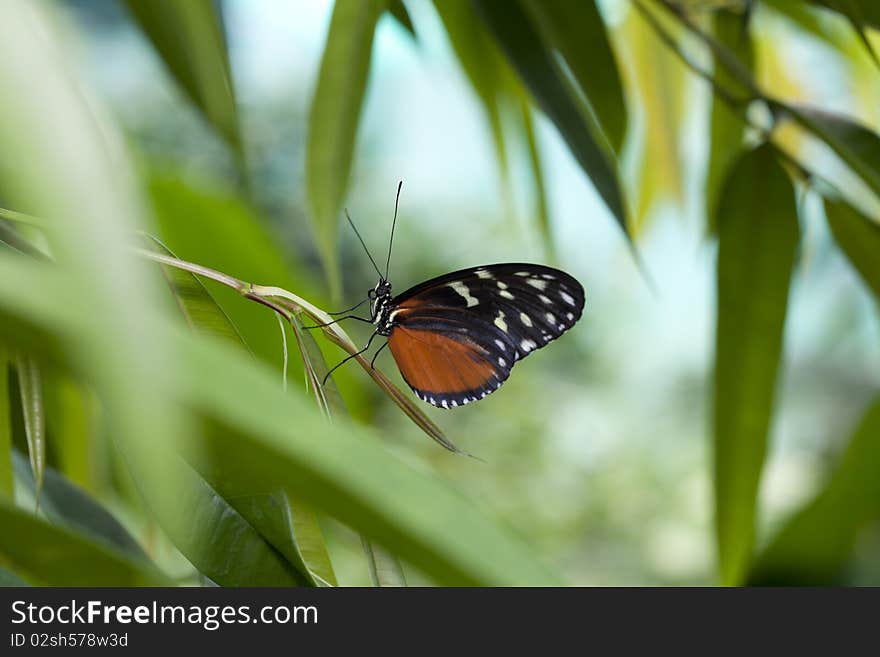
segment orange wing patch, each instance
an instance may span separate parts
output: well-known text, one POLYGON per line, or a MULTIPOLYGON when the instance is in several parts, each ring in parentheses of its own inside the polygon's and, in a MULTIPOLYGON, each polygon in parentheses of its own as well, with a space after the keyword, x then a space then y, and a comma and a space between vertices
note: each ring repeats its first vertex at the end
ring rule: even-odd
POLYGON ((498 388, 507 375, 506 369, 499 371, 483 354, 481 349, 475 344, 454 339, 437 332, 396 326, 389 337, 389 346, 400 371, 405 380, 420 398, 436 406, 453 407, 481 398, 498 388))

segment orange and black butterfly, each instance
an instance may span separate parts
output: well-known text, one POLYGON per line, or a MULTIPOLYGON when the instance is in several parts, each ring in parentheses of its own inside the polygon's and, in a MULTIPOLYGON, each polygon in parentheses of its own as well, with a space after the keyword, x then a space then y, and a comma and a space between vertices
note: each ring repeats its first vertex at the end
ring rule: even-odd
MULTIPOLYGON (((384 347, 388 346, 404 379, 420 399, 437 407, 452 408, 482 399, 499 388, 508 377, 515 363, 559 337, 581 318, 585 300, 583 287, 571 276, 560 270, 535 264, 507 263, 480 266, 449 273, 426 281, 393 297, 388 275, 391 249, 390 243, 384 276, 367 251, 380 278, 377 284, 357 307, 370 301, 370 317, 345 316, 375 325, 375 329, 362 353, 368 349, 376 335, 388 338, 373 358, 373 362, 384 347)), ((398 210, 396 203, 391 240, 398 210)))

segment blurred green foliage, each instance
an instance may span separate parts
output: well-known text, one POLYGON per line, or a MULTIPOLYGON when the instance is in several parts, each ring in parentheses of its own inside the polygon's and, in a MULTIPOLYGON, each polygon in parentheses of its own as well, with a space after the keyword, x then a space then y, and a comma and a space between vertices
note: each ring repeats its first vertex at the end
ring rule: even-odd
MULTIPOLYGON (((248 2, 29 2, 14 0, 0 12, 0 229, 0 583, 47 585, 194 584, 319 586, 357 584, 871 584, 880 581, 877 298, 880 293, 880 103, 874 3, 629 0, 436 0, 429 2, 337 0, 319 11, 313 3, 292 3, 276 16, 248 2), (351 206, 378 258, 400 169, 408 176, 392 270, 396 288, 462 266, 548 254, 586 283, 587 315, 571 335, 522 365, 499 394, 450 414, 419 406, 353 365, 318 385, 344 351, 304 326, 321 310, 360 299, 374 278, 357 242, 339 227, 342 208, 351 206), (424 433, 452 441, 483 460, 450 454, 424 433), (292 62, 275 57, 271 37, 277 27, 290 50, 292 62), (256 294, 250 284, 285 289, 288 298, 256 294), (697 243, 703 268, 686 266, 697 243)), ((403 386, 387 354, 378 366, 403 386)), ((369 332, 354 325, 351 338, 362 344, 369 332)))

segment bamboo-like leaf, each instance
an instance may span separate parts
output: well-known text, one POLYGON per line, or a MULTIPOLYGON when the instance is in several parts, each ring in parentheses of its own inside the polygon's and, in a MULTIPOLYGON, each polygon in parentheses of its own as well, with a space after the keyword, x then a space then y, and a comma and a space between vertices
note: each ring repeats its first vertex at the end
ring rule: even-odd
POLYGON ((788 116, 821 139, 855 172, 876 195, 880 196, 880 136, 872 130, 844 116, 806 107, 773 103, 775 109, 788 116))
MULTIPOLYGON (((220 478, 225 462, 234 461, 235 470, 272 489, 278 484, 379 543, 436 579, 439 584, 551 585, 558 581, 509 530, 499 527, 448 486, 405 465, 381 446, 377 434, 342 418, 329 425, 317 409, 302 396, 282 392, 275 372, 213 338, 197 336, 157 314, 144 316, 144 329, 179 357, 179 372, 158 371, 154 386, 228 431, 202 433, 190 430, 177 444, 206 467, 216 467, 220 478), (205 386, 203 375, 207 370, 212 373, 211 386, 205 386)), ((0 339, 34 346, 52 360, 65 359, 87 336, 104 332, 106 320, 77 303, 71 289, 77 283, 55 268, 0 254, 0 339), (42 294, 35 296, 17 282, 25 279, 42 294)), ((200 511, 191 507, 189 490, 179 473, 167 472, 157 480, 164 485, 169 500, 177 503, 182 518, 202 518, 200 511)), ((186 528, 195 536, 203 536, 201 523, 186 528)), ((230 569, 243 562, 252 563, 250 556, 227 563, 230 569)))
POLYGON ((414 40, 417 40, 417 35, 409 13, 403 1, 401 0, 390 0, 390 5, 388 10, 391 15, 396 20, 398 24, 406 30, 414 40))
POLYGON ((375 587, 401 587, 406 586, 406 579, 400 562, 390 553, 380 546, 372 543, 362 537, 362 546, 367 556, 371 579, 375 587))
POLYGON ((20 391, 25 432, 27 441, 29 460, 36 484, 35 497, 38 505, 44 477, 46 448, 45 441, 45 414, 43 400, 43 388, 41 371, 34 358, 24 354, 20 354, 16 359, 16 367, 20 391))
POLYGON ((442 21, 446 32, 457 59, 481 103, 488 122, 503 179, 507 180, 509 175, 505 141, 501 118, 501 105, 506 92, 504 83, 503 60, 498 48, 482 25, 469 0, 442 0, 434 2, 435 8, 442 21))
POLYGON ((9 353, 5 346, 0 342, 0 498, 13 499, 14 493, 14 484, 13 469, 11 457, 12 447, 12 425, 9 384, 9 353))
POLYGON ((310 213, 317 242, 333 295, 338 296, 340 289, 337 249, 337 233, 338 223, 350 177, 358 126, 369 73, 373 40, 376 24, 386 7, 386 0, 337 0, 334 7, 310 112, 306 164, 306 181, 310 213))
POLYGON ((95 480, 98 468, 94 440, 97 430, 93 399, 91 393, 62 372, 48 370, 44 379, 47 433, 53 437, 52 446, 57 462, 57 468, 71 481, 90 491, 94 491, 96 487, 95 480))
POLYGON ((140 586, 171 586, 171 581, 152 564, 146 561, 133 558, 106 545, 94 542, 88 537, 71 530, 51 525, 32 514, 12 506, 8 501, 0 499, 0 526, 4 527, 0 535, 0 556, 9 561, 17 569, 33 575, 42 583, 51 586, 100 586, 117 587, 140 586))
MULTIPOLYGON (((708 229, 710 233, 715 233, 717 228, 717 207, 722 186, 731 167, 743 149, 743 141, 745 134, 745 122, 728 105, 713 96, 710 123, 711 143, 707 168, 705 205, 708 229)), ((751 71, 753 66, 753 51, 746 16, 731 10, 719 9, 713 13, 715 37, 723 44, 751 71)), ((736 81, 722 65, 715 65, 715 83, 723 88, 728 89, 736 86, 736 81)))
POLYGON ((533 114, 527 102, 523 99, 521 105, 522 121, 527 143, 530 165, 534 187, 535 201, 535 215, 543 240, 548 259, 552 262, 557 257, 553 239, 541 158, 537 141, 533 114))
POLYGON ((234 87, 218 4, 210 0, 189 0, 182 2, 171 0, 125 0, 130 12, 154 46, 170 73, 211 126, 229 143, 238 158, 243 158, 243 145, 239 127, 234 87))
MULTIPOLYGON (((189 326, 195 331, 217 336, 249 352, 249 348, 241 334, 226 313, 217 303, 201 281, 194 274, 166 265, 159 265, 180 311, 189 326)), ((163 254, 176 257, 174 253, 157 239, 150 237, 149 248, 163 254)))
POLYGON ((825 199, 825 213, 834 238, 852 265, 880 304, 880 224, 870 220, 845 203, 825 199))
POLYGON ((565 80, 553 55, 544 45, 518 0, 503 3, 492 0, 472 0, 477 12, 494 35, 515 70, 542 110, 555 125, 576 159, 624 232, 629 237, 627 212, 610 146, 601 143, 604 139, 591 124, 587 109, 579 105, 576 97, 565 80))
POLYGON ((815 498, 787 522, 757 559, 749 578, 750 585, 815 585, 846 584, 845 567, 850 558, 859 531, 870 522, 880 520, 880 399, 875 399, 857 426, 828 482, 815 498))
MULTIPOLYGON (((83 490, 68 480, 52 468, 47 467, 41 497, 40 509, 54 525, 61 525, 82 536, 90 536, 92 540, 103 543, 134 560, 148 561, 148 557, 139 544, 113 516, 83 490)), ((13 456, 17 478, 32 494, 36 494, 36 483, 30 470, 27 458, 16 451, 13 456)))
POLYGON ((607 137, 615 152, 620 152, 626 132, 627 112, 621 79, 604 22, 594 0, 575 2, 567 0, 524 0, 524 6, 538 27, 546 44, 557 51, 565 60, 574 78, 587 99, 597 118, 602 130, 607 137))
POLYGON ((770 146, 764 145, 740 158, 731 172, 722 194, 719 209, 718 289, 714 397, 714 440, 716 523, 721 581, 725 585, 741 584, 746 575, 752 555, 755 531, 756 499, 764 461, 783 342, 783 333, 791 274, 798 240, 798 224, 793 187, 770 146))

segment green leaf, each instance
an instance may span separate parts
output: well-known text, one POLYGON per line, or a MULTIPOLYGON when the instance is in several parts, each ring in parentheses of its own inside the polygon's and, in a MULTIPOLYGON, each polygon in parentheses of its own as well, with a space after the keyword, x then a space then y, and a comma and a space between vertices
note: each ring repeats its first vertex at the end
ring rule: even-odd
POLYGON ((124 0, 130 11, 161 57, 168 70, 211 126, 227 141, 239 158, 243 158, 243 146, 239 128, 234 87, 218 4, 210 0, 188 0, 184 3, 173 0, 124 0))
POLYGON ((334 298, 341 290, 337 249, 337 227, 350 177, 358 126, 369 73, 373 40, 376 25, 387 4, 385 0, 337 0, 334 7, 310 112, 306 166, 306 180, 310 212, 317 242, 334 298))
POLYGON ((46 448, 45 441, 45 414, 43 401, 42 378, 40 369, 33 357, 21 354, 16 358, 16 367, 21 397, 22 409, 30 463, 36 484, 35 496, 38 504, 44 477, 46 448))
MULTIPOLYGON (((188 325, 197 332, 219 337, 250 352, 249 348, 238 330, 225 312, 217 303, 196 275, 172 266, 161 264, 159 266, 181 313, 188 325)), ((158 240, 152 237, 148 243, 149 250, 176 258, 177 256, 158 240)))
POLYGON ((403 1, 401 0, 390 0, 389 12, 398 23, 402 27, 407 31, 414 40, 418 38, 413 24, 407 9, 403 1))
POLYGON ((627 236, 629 236, 627 215, 614 161, 608 145, 600 145, 601 135, 596 135, 588 117, 588 110, 580 106, 562 74, 552 52, 545 47, 518 0, 502 3, 491 0, 472 0, 477 12, 494 35, 515 70, 542 110, 556 126, 572 153, 627 236))
POLYGON ((38 578, 40 582, 50 586, 96 586, 119 587, 142 586, 170 586, 172 582, 151 563, 133 558, 105 545, 94 542, 89 538, 71 530, 51 525, 33 515, 13 506, 7 501, 0 499, 0 526, 4 527, 0 535, 0 556, 12 563, 17 570, 22 570, 38 578))
POLYGON ((457 59, 482 105, 489 125, 502 176, 506 181, 509 175, 506 149, 501 117, 501 104, 508 91, 505 87, 503 67, 504 62, 498 48, 483 26, 469 0, 442 0, 434 2, 434 6, 441 20, 457 59))
POLYGON ((757 559, 749 579, 751 585, 846 585, 845 567, 851 556, 859 531, 870 522, 880 519, 880 397, 872 403, 853 433, 844 452, 826 485, 816 497, 785 524, 757 559))
POLYGON ((547 46, 556 51, 563 57, 581 90, 585 94, 602 130, 607 137, 615 152, 620 152, 626 132, 627 111, 622 84, 616 61, 603 20, 594 0, 575 2, 567 0, 524 0, 524 7, 537 25, 547 46))
MULTIPOLYGON (((435 578, 439 583, 481 585, 553 585, 558 581, 509 530, 499 527, 453 489, 434 478, 414 470, 383 448, 376 433, 338 417, 331 426, 303 396, 282 392, 275 373, 245 355, 209 337, 198 336, 156 316, 144 316, 145 329, 175 354, 180 367, 177 375, 160 369, 152 379, 153 387, 175 398, 181 406, 208 417, 213 424, 227 428, 227 432, 189 432, 174 445, 187 448, 188 457, 214 469, 216 480, 223 480, 223 471, 233 464, 235 473, 249 473, 251 492, 281 486, 372 539, 435 578), (213 372, 211 385, 205 386, 203 372, 213 372)), ((40 347, 47 356, 64 360, 87 335, 102 335, 107 321, 76 302, 70 278, 55 268, 0 255, 0 337, 40 347), (26 279, 42 294, 34 295, 17 283, 26 279)), ((189 490, 182 477, 166 467, 165 473, 150 472, 182 510, 181 518, 202 518, 200 511, 190 508, 189 490)), ((230 560, 228 566, 233 572, 238 563, 252 563, 252 557, 230 560)), ((202 523, 187 526, 194 536, 203 536, 202 523)), ((166 466, 176 462, 163 453, 166 466)))
POLYGON ((14 499, 14 485, 13 468, 11 459, 12 447, 12 425, 9 384, 9 353, 5 346, 0 342, 0 498, 6 498, 10 500, 14 499))
POLYGON ((868 219, 847 204, 825 199, 825 211, 828 222, 835 240, 865 283, 872 291, 876 300, 880 303, 880 225, 868 219))
POLYGON ((795 121, 824 141, 865 183, 876 195, 880 196, 880 136, 872 130, 844 116, 802 106, 790 105, 786 106, 778 103, 771 103, 772 107, 783 113, 787 113, 795 121))
POLYGON ((395 557, 380 546, 371 543, 362 537, 362 545, 368 559, 371 580, 376 587, 406 587, 406 579, 401 565, 395 557))
MULTIPOLYGON (((730 168, 744 148, 745 124, 741 117, 724 102, 713 96, 710 123, 711 144, 707 169, 706 186, 706 202, 707 224, 710 233, 716 233, 718 205, 721 190, 730 168)), ((731 51, 743 65, 752 71, 753 65, 753 54, 751 40, 745 16, 733 11, 719 9, 713 13, 714 19, 715 37, 731 51)), ((735 88, 738 81, 722 66, 718 63, 715 68, 715 83, 724 89, 735 88)))
POLYGON ((756 499, 765 456, 779 365, 781 359, 789 286, 799 234, 794 192, 785 172, 778 163, 771 146, 765 145, 742 156, 733 169, 722 193, 719 209, 718 287, 714 397, 714 422, 716 522, 721 582, 726 585, 742 584, 752 555, 755 531, 756 499))
POLYGON ((93 492, 100 486, 96 480, 100 471, 99 448, 96 442, 98 427, 94 399, 89 391, 62 372, 48 370, 44 379, 47 434, 52 436, 52 450, 56 460, 58 470, 64 473, 65 477, 89 491, 93 492))
MULTIPOLYGON (((132 559, 148 560, 147 556, 139 544, 114 517, 84 491, 52 468, 47 467, 41 496, 40 509, 54 525, 62 525, 74 532, 83 536, 90 536, 92 540, 103 543, 132 559)), ((16 451, 13 456, 17 478, 32 494, 36 494, 36 484, 25 457, 16 451)))
POLYGON ((521 107, 523 127, 526 137, 531 171, 534 184, 535 204, 535 215, 543 240, 548 259, 554 260, 556 252, 554 247, 551 224, 541 158, 535 132, 534 116, 527 102, 522 100, 521 107))

